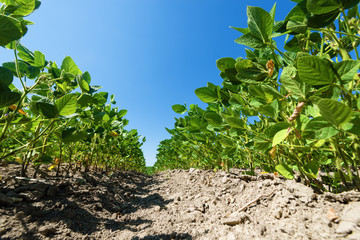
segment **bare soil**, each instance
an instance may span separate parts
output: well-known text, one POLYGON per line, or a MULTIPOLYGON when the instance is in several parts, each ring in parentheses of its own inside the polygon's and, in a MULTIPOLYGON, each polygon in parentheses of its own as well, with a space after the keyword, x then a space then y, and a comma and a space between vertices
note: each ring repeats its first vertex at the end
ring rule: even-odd
POLYGON ((0 239, 119 239, 123 240, 178 239, 224 240, 253 239, 360 239, 360 193, 353 191, 338 194, 326 193, 315 193, 313 189, 293 180, 286 180, 275 175, 258 173, 254 176, 245 175, 243 170, 233 169, 229 173, 190 169, 190 170, 172 170, 149 176, 135 172, 91 173, 80 173, 64 178, 54 178, 43 172, 40 180, 16 178, 19 174, 19 166, 12 164, 7 166, 0 166, 0 174, 2 178, 0 185, 0 239))

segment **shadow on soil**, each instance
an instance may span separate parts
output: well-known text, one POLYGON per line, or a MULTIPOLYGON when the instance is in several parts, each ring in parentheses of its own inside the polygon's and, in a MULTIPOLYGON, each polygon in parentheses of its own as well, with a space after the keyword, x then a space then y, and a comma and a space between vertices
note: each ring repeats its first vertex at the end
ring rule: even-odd
MULTIPOLYGON (((103 174, 81 174, 81 178, 78 178, 73 181, 67 180, 53 184, 48 184, 40 183, 41 187, 37 187, 38 183, 18 183, 15 188, 4 188, 0 189, 1 193, 18 197, 24 198, 23 202, 14 204, 13 206, 2 206, 0 202, 0 216, 6 217, 15 216, 13 221, 5 225, 4 233, 14 232, 18 231, 16 235, 9 235, 16 238, 39 239, 41 235, 49 237, 59 234, 66 234, 70 237, 78 237, 82 235, 90 235, 103 229, 108 229, 113 231, 129 230, 135 233, 140 225, 142 229, 150 227, 153 221, 146 219, 132 218, 131 215, 141 209, 145 209, 157 206, 164 207, 170 202, 165 200, 158 194, 151 194, 150 189, 153 185, 157 185, 161 182, 155 180, 150 176, 142 174, 130 172, 124 173, 114 173, 110 176, 103 174), (48 194, 51 188, 52 193, 48 194)), ((193 239, 189 234, 178 234, 176 235, 165 235, 149 236, 140 239, 193 239)), ((0 233, 0 239, 7 239, 5 233, 2 238, 0 233)))

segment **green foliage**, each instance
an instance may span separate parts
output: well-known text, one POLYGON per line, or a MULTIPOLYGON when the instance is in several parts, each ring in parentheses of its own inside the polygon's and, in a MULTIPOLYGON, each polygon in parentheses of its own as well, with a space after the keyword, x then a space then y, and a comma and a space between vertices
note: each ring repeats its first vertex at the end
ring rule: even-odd
POLYGON ((159 170, 170 168, 186 168, 195 167, 213 169, 236 167, 253 169, 259 167, 267 171, 277 172, 287 178, 292 180, 297 173, 308 182, 322 190, 329 189, 336 192, 339 187, 353 187, 360 189, 359 167, 360 151, 360 72, 360 59, 358 51, 360 40, 360 22, 358 10, 359 0, 298 0, 296 5, 287 15, 283 21, 274 21, 276 5, 269 12, 257 7, 247 7, 247 28, 233 28, 242 34, 234 41, 255 50, 246 49, 246 57, 234 59, 227 57, 219 59, 216 63, 223 81, 220 87, 210 83, 194 91, 200 100, 208 104, 207 109, 202 109, 196 105, 185 106, 173 105, 174 112, 183 114, 188 113, 182 118, 176 119, 174 129, 167 129, 172 138, 161 141, 159 146, 155 168, 159 170), (274 38, 286 34, 285 51, 281 51, 274 38), (317 181, 320 176, 324 183, 317 181))
POLYGON ((65 57, 59 69, 55 62, 47 61, 45 55, 39 51, 32 52, 20 43, 20 39, 27 31, 26 25, 31 23, 22 18, 30 14, 40 6, 40 1, 32 0, 3 0, 0 9, 0 45, 13 50, 16 56, 14 62, 3 63, 0 69, 0 160, 15 158, 20 160, 23 167, 22 175, 26 174, 27 167, 31 164, 38 166, 42 164, 50 164, 59 168, 62 163, 68 163, 68 172, 75 165, 83 167, 87 170, 91 166, 95 169, 107 170, 114 169, 145 171, 145 160, 141 148, 145 140, 136 130, 124 130, 129 121, 123 117, 128 113, 125 109, 119 111, 117 107, 114 107, 110 104, 116 104, 115 96, 111 94, 110 103, 108 103, 109 92, 96 92, 102 87, 91 85, 91 75, 87 72, 82 72, 71 57, 65 57), (22 85, 23 90, 17 89, 13 84, 14 77, 22 85), (34 85, 28 86, 27 78, 34 80, 34 85))

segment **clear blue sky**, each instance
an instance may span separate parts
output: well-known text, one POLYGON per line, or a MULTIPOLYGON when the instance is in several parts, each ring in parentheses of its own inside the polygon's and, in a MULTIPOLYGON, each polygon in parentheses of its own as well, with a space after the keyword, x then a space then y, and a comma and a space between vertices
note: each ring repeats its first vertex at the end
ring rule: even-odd
MULTIPOLYGON (((143 148, 148 167, 156 162, 156 150, 160 141, 170 137, 165 128, 173 128, 174 118, 180 116, 173 112, 171 106, 175 104, 197 104, 205 106, 195 95, 194 90, 211 82, 218 85, 222 82, 216 67, 216 60, 223 57, 239 57, 245 55, 244 47, 233 42, 241 34, 228 26, 247 27, 246 6, 259 6, 268 11, 276 1, 226 0, 112 0, 106 1, 84 0, 43 0, 40 8, 27 18, 35 23, 21 42, 32 51, 38 50, 44 53, 47 60, 56 61, 59 65, 64 57, 71 56, 82 71, 89 71, 92 78, 92 84, 104 86, 102 90, 116 95, 117 106, 121 109, 128 109, 127 118, 130 122, 127 129, 138 129, 139 133, 148 139, 143 148)), ((295 4, 289 0, 277 0, 276 20, 282 20, 295 4)), ((1 49, 0 63, 13 60, 13 56, 9 50, 1 49)))

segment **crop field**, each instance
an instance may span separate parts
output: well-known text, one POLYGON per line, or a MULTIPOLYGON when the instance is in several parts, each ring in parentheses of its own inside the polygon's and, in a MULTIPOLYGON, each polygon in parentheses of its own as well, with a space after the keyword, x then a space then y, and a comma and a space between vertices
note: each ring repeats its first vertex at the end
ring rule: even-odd
POLYGON ((196 104, 171 104, 176 117, 173 128, 166 128, 171 138, 162 140, 158 146, 155 166, 147 167, 142 147, 146 140, 136 129, 128 129, 127 110, 119 108, 114 94, 102 91, 88 71, 81 70, 70 56, 65 57, 59 65, 45 56, 41 51, 28 49, 21 41, 32 24, 26 17, 41 10, 41 2, 37 0, 2 0, 0 7, 0 50, 13 52, 14 60, 0 65, 0 239, 271 239, 360 239, 360 58, 359 54, 360 34, 359 0, 293 0, 296 4, 282 21, 275 21, 276 3, 269 12, 259 7, 247 6, 247 28, 232 27, 239 35, 235 42, 246 47, 246 55, 237 58, 225 57, 215 61, 223 83, 219 85, 208 82, 206 86, 194 89, 196 95, 207 107, 201 107, 196 104), (281 48, 280 41, 286 40, 281 48))

